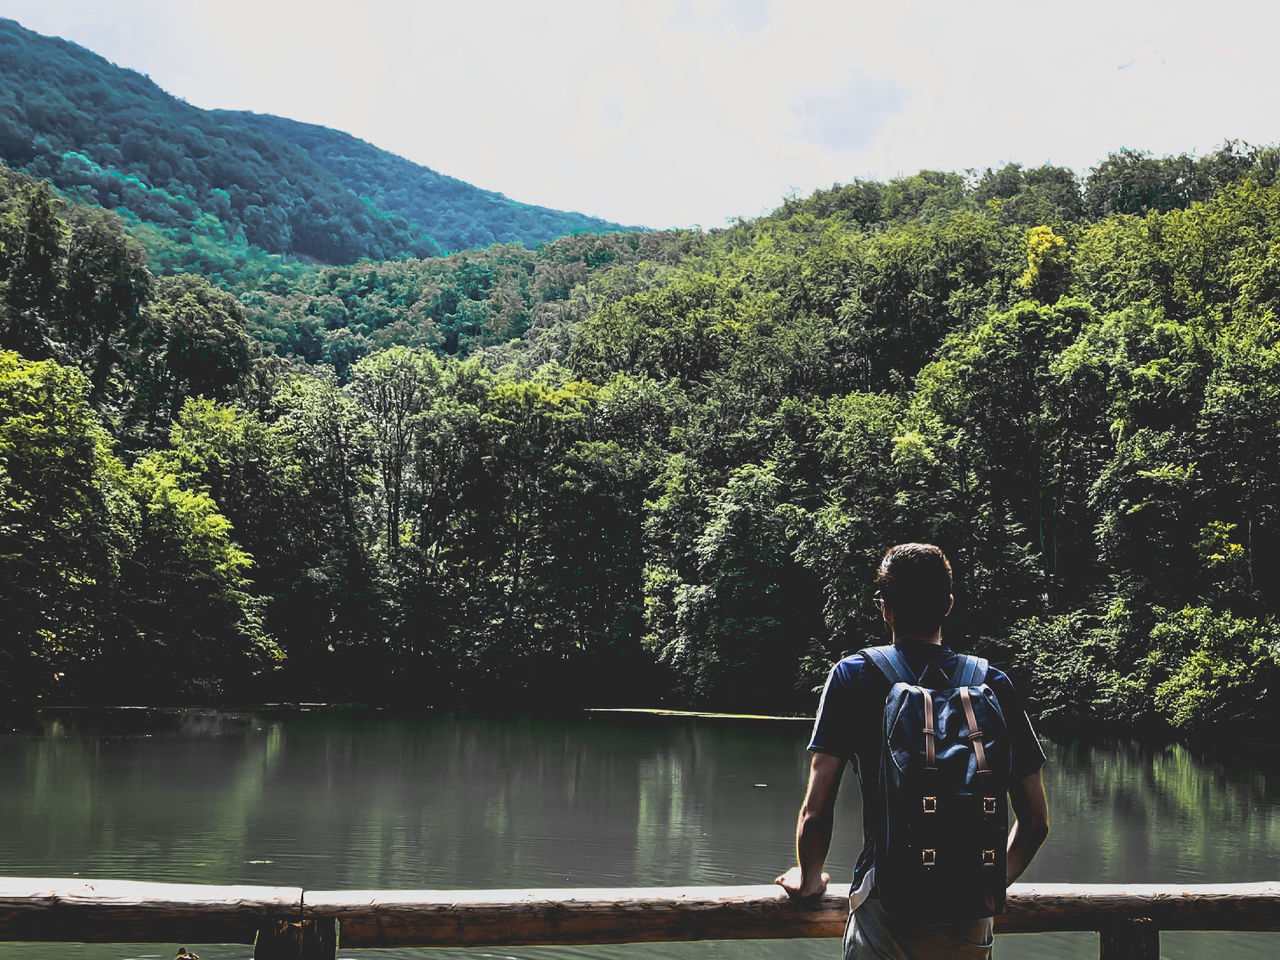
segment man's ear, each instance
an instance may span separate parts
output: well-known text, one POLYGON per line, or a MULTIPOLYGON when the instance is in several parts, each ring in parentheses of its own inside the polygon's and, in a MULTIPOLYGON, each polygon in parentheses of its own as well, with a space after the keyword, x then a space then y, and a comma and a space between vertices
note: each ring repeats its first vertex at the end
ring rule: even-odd
POLYGON ((949 615, 952 610, 954 606, 954 595, 949 595, 949 599, 948 606, 944 614, 944 618, 949 615))

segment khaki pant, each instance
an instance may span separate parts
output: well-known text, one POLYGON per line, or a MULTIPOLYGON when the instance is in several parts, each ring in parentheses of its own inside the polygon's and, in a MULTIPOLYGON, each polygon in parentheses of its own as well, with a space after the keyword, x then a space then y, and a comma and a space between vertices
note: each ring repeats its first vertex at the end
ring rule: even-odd
POLYGON ((844 936, 844 960, 990 960, 993 941, 993 920, 989 918, 973 921, 928 924, 909 922, 892 925, 878 899, 866 899, 850 916, 844 936))

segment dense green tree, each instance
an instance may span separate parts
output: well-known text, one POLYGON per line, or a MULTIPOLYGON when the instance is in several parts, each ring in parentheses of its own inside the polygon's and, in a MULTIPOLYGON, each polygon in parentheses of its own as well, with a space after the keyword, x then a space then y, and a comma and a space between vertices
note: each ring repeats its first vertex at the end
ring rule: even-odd
POLYGON ((1183 166, 1176 157, 1163 160, 1141 151, 1124 149, 1112 154, 1090 173, 1085 187, 1085 204, 1094 217, 1102 217, 1112 214, 1144 214, 1149 211, 1164 212, 1185 206, 1188 201, 1183 166))
POLYGON ((185 488, 153 458, 143 458, 131 469, 126 485, 138 505, 139 522, 132 555, 123 568, 120 583, 122 615, 127 625, 117 650, 103 652, 109 688, 102 692, 117 702, 123 697, 171 700, 175 693, 212 697, 244 694, 244 684, 284 658, 282 652, 261 626, 261 600, 248 592, 252 558, 233 542, 231 526, 208 495, 185 488), (176 690, 158 691, 160 684, 171 684, 176 690))
POLYGON ((139 511, 125 488, 125 468, 113 455, 109 438, 87 403, 88 385, 81 374, 50 361, 27 361, 11 351, 0 351, 0 615, 5 627, 0 633, 0 680, 6 697, 24 700, 56 692, 69 673, 72 690, 85 683, 80 670, 112 630, 113 590, 132 551, 139 511))
POLYGON ((814 638, 787 629, 788 607, 796 598, 791 587, 797 571, 790 558, 785 516, 780 509, 780 489, 771 465, 746 465, 734 473, 725 487, 715 493, 709 506, 709 520, 693 546, 696 580, 675 584, 669 607, 661 618, 651 615, 649 643, 671 668, 682 692, 694 702, 745 708, 789 693, 787 680, 795 677, 800 657, 814 638))
MULTIPOLYGON (((903 409, 900 401, 885 394, 853 393, 828 401, 818 421, 820 431, 811 444, 821 461, 805 472, 824 478, 823 499, 812 504, 809 512, 789 518, 801 536, 795 554, 819 584, 827 633, 810 680, 817 684, 825 680, 825 666, 834 657, 851 650, 867 635, 875 636, 878 626, 870 604, 873 588, 868 579, 849 576, 849 571, 874 569, 888 539, 909 539, 915 532, 902 520, 923 510, 937 514, 941 498, 926 489, 911 489, 919 480, 919 470, 897 451, 912 442, 898 434, 903 409), (902 483, 899 487, 885 481, 891 476, 902 483), (926 505, 913 502, 916 497, 928 498, 926 505)), ((799 458, 793 453, 778 464, 784 470, 799 458)))
POLYGON ((66 293, 60 327, 67 361, 78 363, 88 372, 92 386, 91 401, 99 407, 106 398, 113 373, 120 362, 135 356, 148 332, 144 309, 154 292, 154 282, 146 265, 143 247, 125 233, 121 221, 113 214, 82 206, 72 206, 67 213, 72 230, 66 261, 66 293))
MULTIPOLYGON (((1171 659, 1167 678, 1160 682, 1154 692, 1154 706, 1174 727, 1200 733, 1217 726, 1253 724, 1272 715, 1267 699, 1280 677, 1280 629, 1275 622, 1235 618, 1229 613, 1216 614, 1208 608, 1184 608, 1158 624, 1151 634, 1152 651, 1148 658, 1171 659)), ((1165 664, 1157 662, 1151 669, 1158 672, 1165 664)))
POLYGON ((440 367, 433 355, 403 347, 395 347, 364 358, 354 366, 348 388, 367 416, 373 432, 375 458, 380 475, 383 524, 383 548, 390 558, 398 551, 407 532, 402 529, 412 462, 414 440, 419 430, 418 425, 435 393, 440 379, 440 367))
POLYGON ((1061 569, 1060 541, 1075 542, 1088 534, 1079 528, 1088 519, 1064 514, 1062 493, 1055 474, 1063 465, 1052 460, 1059 423, 1048 387, 1051 360, 1074 340, 1093 315, 1085 303, 1061 301, 1053 308, 1029 302, 992 316, 975 328, 955 334, 940 348, 940 359, 921 372, 910 417, 923 437, 952 453, 958 484, 970 488, 964 521, 967 557, 985 572, 996 592, 978 605, 993 619, 997 633, 1020 605, 1042 593, 1052 604, 1074 571, 1061 569), (1040 561, 1041 573, 1039 588, 1023 580, 1023 557, 1029 548, 1040 561))
POLYGON ((1208 555, 1208 564, 1223 593, 1214 599, 1229 602, 1244 612, 1255 606, 1269 612, 1280 612, 1276 599, 1280 585, 1280 433, 1280 346, 1273 323, 1240 323, 1218 342, 1215 368, 1205 385, 1205 401, 1197 425, 1197 465, 1206 482, 1201 507, 1217 528, 1206 528, 1206 538, 1215 530, 1222 536, 1208 555))
POLYGON ((376 533, 368 524, 374 487, 372 436, 358 405, 340 389, 331 375, 297 374, 284 378, 274 398, 271 421, 276 431, 290 437, 298 467, 296 478, 308 536, 297 580, 277 605, 276 619, 290 623, 290 672, 297 684, 314 695, 350 695, 386 665, 377 645, 385 639, 384 585, 372 551, 376 533))
POLYGON ((53 332, 57 326, 62 307, 67 237, 66 223, 58 216, 58 204, 51 194, 47 183, 27 185, 23 192, 24 203, 9 215, 10 223, 5 225, 6 247, 11 247, 0 305, 0 347, 15 350, 32 359, 48 357, 54 354, 53 332))
POLYGON ((233 541, 254 559, 247 573, 253 595, 262 597, 262 619, 266 629, 287 651, 304 651, 312 648, 316 617, 324 620, 323 609, 307 609, 316 599, 313 589, 316 579, 326 571, 333 538, 332 517, 318 516, 306 483, 307 467, 300 456, 298 438, 286 423, 267 423, 256 413, 200 397, 187 399, 171 430, 167 447, 151 455, 153 460, 187 489, 209 495, 230 523, 233 541))
POLYGON ((973 189, 974 202, 997 211, 1002 222, 1030 226, 1066 221, 1077 221, 1083 218, 1083 200, 1078 179, 1070 169, 1048 165, 1027 169, 1016 163, 1010 163, 998 170, 986 169, 973 189))
POLYGON ((0 353, 0 597, 6 626, 3 650, 7 695, 24 700, 57 693, 113 702, 171 702, 192 694, 244 694, 243 684, 279 659, 280 651, 258 622, 258 599, 248 592, 251 558, 230 540, 230 525, 207 494, 188 489, 155 458, 142 459, 129 470, 113 455, 109 438, 87 400, 89 385, 82 375, 50 361, 25 361, 12 352, 0 353))
POLYGON ((176 417, 186 397, 201 396, 227 401, 248 372, 255 350, 245 331, 243 313, 236 299, 193 274, 162 278, 156 285, 156 297, 145 306, 148 338, 132 372, 138 390, 131 419, 140 422, 143 435, 152 437, 176 417))

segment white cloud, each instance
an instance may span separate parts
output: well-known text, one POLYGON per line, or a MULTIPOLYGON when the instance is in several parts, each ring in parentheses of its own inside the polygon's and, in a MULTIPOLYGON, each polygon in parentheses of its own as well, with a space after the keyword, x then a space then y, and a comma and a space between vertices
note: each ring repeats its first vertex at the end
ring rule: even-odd
POLYGON ((1271 143, 1280 92, 1270 78, 1268 44, 1280 14, 1244 3, 1219 2, 1209 20, 1190 3, 1126 4, 1088 0, 1065 7, 1002 2, 888 4, 861 0, 652 0, 426 3, 409 0, 171 3, 160 0, 19 1, 6 3, 6 14, 41 32, 60 34, 138 70, 197 105, 255 109, 343 129, 437 170, 526 201, 649 225, 715 224, 768 210, 792 187, 803 192, 860 175, 884 178, 925 168, 960 169, 1014 161, 1088 167, 1121 145, 1163 152, 1210 148, 1229 136, 1271 143))

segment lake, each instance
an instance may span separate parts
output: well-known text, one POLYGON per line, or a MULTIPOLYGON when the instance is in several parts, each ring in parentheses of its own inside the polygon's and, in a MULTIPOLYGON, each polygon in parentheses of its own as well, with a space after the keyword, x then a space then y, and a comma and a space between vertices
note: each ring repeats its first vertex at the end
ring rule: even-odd
MULTIPOLYGON (((601 713, 570 719, 500 719, 444 715, 420 718, 299 710, 222 711, 186 710, 46 711, 31 730, 0 735, 0 874, 336 888, 463 888, 714 885, 768 882, 793 862, 794 823, 807 775, 807 722, 657 718, 601 713)), ((1280 753, 1274 748, 1220 748, 1205 756, 1179 747, 1047 745, 1046 784, 1053 826, 1049 842, 1023 879, 1029 882, 1118 882, 1184 884, 1280 880, 1280 753)), ((615 960, 839 957, 837 941, 810 940, 456 950, 340 950, 339 956, 372 960, 415 957, 437 960, 611 958, 615 960)), ((1273 958, 1280 954, 1280 934, 1165 933, 1160 941, 1166 958, 1273 958)), ((0 944, 0 960, 171 958, 178 945, 0 944)), ((1096 934, 1043 934, 998 937, 997 957, 1097 958, 1096 934)), ((860 841, 860 803, 854 779, 845 778, 828 869, 841 889, 847 885, 860 841)), ((251 946, 186 944, 207 960, 251 958, 251 946)))

